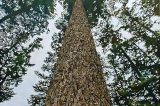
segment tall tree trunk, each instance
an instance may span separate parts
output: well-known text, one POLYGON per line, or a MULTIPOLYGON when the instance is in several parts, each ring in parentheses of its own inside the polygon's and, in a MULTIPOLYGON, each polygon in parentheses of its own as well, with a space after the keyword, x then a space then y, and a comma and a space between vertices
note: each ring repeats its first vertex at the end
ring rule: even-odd
POLYGON ((104 77, 102 71, 102 69, 99 56, 97 54, 95 47, 94 41, 92 37, 91 32, 85 12, 83 5, 81 0, 76 0, 73 9, 70 21, 69 20, 69 25, 65 33, 63 45, 62 46, 59 55, 58 54, 57 67, 56 65, 57 70, 54 75, 49 88, 46 99, 46 106, 110 106, 110 101, 104 77))

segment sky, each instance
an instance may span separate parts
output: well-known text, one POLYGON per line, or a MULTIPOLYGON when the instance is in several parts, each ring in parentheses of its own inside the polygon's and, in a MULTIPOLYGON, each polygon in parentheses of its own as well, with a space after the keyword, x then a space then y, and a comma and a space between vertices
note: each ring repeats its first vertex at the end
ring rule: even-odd
POLYGON ((56 7, 56 14, 57 14, 55 18, 53 19, 48 20, 49 22, 48 29, 49 27, 50 31, 48 34, 44 33, 41 36, 42 39, 43 37, 42 46, 43 44, 43 49, 36 50, 36 51, 31 54, 31 61, 29 61, 33 64, 37 64, 33 67, 28 68, 28 72, 27 73, 23 78, 23 82, 19 84, 19 86, 14 89, 14 92, 17 94, 13 97, 8 101, 7 101, 0 103, 0 106, 29 106, 28 102, 27 101, 30 97, 30 95, 35 93, 33 89, 33 85, 35 85, 40 79, 35 75, 34 71, 42 71, 41 68, 44 62, 45 57, 49 56, 47 54, 48 51, 51 51, 51 47, 50 46, 52 39, 53 38, 51 38, 54 33, 58 32, 54 25, 55 20, 59 18, 61 15, 61 11, 62 13, 63 9, 59 3, 56 7))

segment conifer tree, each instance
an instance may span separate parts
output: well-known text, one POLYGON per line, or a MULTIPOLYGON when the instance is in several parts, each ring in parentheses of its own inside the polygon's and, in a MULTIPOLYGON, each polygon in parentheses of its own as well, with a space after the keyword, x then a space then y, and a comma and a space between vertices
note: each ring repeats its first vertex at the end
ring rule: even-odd
POLYGON ((56 66, 56 71, 51 81, 47 95, 46 102, 46 106, 66 106, 64 105, 73 106, 85 106, 89 105, 90 106, 97 105, 110 106, 110 100, 109 98, 105 80, 103 75, 101 63, 96 51, 93 39, 91 35, 90 27, 88 22, 87 19, 83 5, 81 0, 76 0, 75 3, 69 23, 64 36, 64 40, 62 46, 58 55, 58 58, 56 66))

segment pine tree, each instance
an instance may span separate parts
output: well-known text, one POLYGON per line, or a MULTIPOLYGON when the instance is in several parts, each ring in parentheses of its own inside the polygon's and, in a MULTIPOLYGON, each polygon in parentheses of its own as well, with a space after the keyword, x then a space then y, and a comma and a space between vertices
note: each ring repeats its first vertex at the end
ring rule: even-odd
POLYGON ((13 89, 19 85, 23 80, 22 76, 23 76, 27 73, 28 67, 35 65, 30 62, 31 54, 36 49, 38 49, 42 47, 41 43, 42 39, 42 38, 38 37, 41 33, 46 32, 49 18, 53 17, 54 13, 55 1, 53 0, 1 0, 0 3, 0 56, 0 102, 2 102, 8 100, 15 95, 13 89))
POLYGON ((87 105, 94 106, 92 105, 105 106, 110 106, 110 100, 108 95, 108 91, 107 91, 105 79, 104 79, 101 65, 100 60, 97 54, 92 36, 91 35, 90 27, 88 23, 86 15, 84 10, 83 5, 81 0, 76 0, 73 9, 69 24, 67 29, 66 30, 62 47, 58 55, 58 58, 56 66, 56 71, 50 84, 49 89, 47 94, 46 105, 47 106, 61 106, 65 105, 74 106, 83 106, 87 105))
POLYGON ((154 11, 150 5, 146 6, 139 1, 135 1, 132 7, 128 7, 126 2, 122 3, 122 7, 118 8, 114 5, 117 3, 110 0, 105 7, 107 7, 106 11, 109 11, 110 15, 106 14, 104 18, 106 21, 100 22, 100 31, 103 35, 100 35, 100 41, 103 47, 106 54, 106 69, 109 74, 107 78, 111 78, 113 80, 109 83, 110 95, 112 100, 112 104, 118 106, 151 106, 151 105, 155 106, 159 106, 160 102, 159 93, 160 95, 159 87, 160 89, 160 80, 159 71, 160 67, 159 44, 160 38, 159 34, 160 28, 154 29, 153 27, 156 23, 157 25, 159 21, 155 19, 155 21, 151 21, 154 16, 154 11), (116 16, 115 20, 118 20, 118 25, 113 25, 110 21, 114 15, 116 16), (137 7, 140 6, 138 13, 137 11, 137 7))
MULTIPOLYGON (((129 1, 120 0, 116 0, 116 2, 111 0, 104 3, 105 2, 99 1, 105 6, 101 8, 102 12, 98 11, 101 5, 93 5, 96 4, 101 4, 96 2, 98 0, 83 0, 86 13, 88 17, 87 18, 92 26, 96 25, 96 29, 101 33, 97 33, 100 38, 98 39, 102 45, 106 58, 106 64, 103 64, 103 70, 107 71, 106 77, 113 79, 109 84, 110 94, 112 101, 112 105, 122 106, 135 105, 159 105, 160 101, 159 96, 159 89, 160 85, 159 80, 159 62, 160 64, 159 57, 160 57, 159 52, 160 51, 159 46, 159 30, 153 30, 152 28, 154 24, 158 24, 159 23, 158 19, 153 22, 150 21, 155 13, 154 9, 153 9, 155 5, 153 4, 146 5, 143 1, 135 1, 132 7, 128 8, 127 3, 129 1), (120 24, 122 25, 115 29, 112 21, 115 15, 120 24), (131 34, 129 38, 125 38, 121 33, 121 31, 125 31, 131 34), (135 12, 137 12, 137 6, 141 6, 139 13, 135 15, 135 12), (122 7, 117 9, 116 3, 121 3, 122 7), (97 26, 96 21, 99 16, 102 18, 100 20, 97 26), (139 44, 143 42, 144 43, 143 48, 139 44), (97 14, 97 10, 101 15, 96 16, 97 14)), ((32 96, 30 104, 33 106, 35 106, 35 103, 44 106, 44 100, 46 96, 46 86, 42 85, 40 81, 34 88, 38 95, 32 96)), ((69 19, 73 8, 74 0, 65 0, 66 2, 61 4, 65 4, 64 8, 68 11, 67 16, 62 17, 67 19, 69 19)), ((65 23, 61 21, 60 27, 57 29, 67 29, 61 26, 65 23)), ((47 67, 50 62, 54 65, 53 59, 49 57, 52 61, 46 63, 47 67)), ((49 74, 51 77, 51 73, 54 73, 54 71, 49 74)), ((51 71, 50 67, 48 67, 49 70, 51 71)))

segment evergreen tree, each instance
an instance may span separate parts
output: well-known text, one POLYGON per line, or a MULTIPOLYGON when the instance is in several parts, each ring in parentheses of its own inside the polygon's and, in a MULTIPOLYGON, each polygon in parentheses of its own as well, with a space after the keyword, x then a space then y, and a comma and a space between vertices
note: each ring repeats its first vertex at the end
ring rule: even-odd
POLYGON ((50 83, 50 79, 51 80, 53 75, 54 75, 56 68, 55 70, 55 66, 57 59, 57 53, 59 52, 59 48, 60 48, 62 42, 63 36, 65 30, 66 24, 64 23, 67 23, 67 20, 62 18, 59 18, 55 23, 56 28, 60 30, 59 32, 54 34, 52 37, 52 44, 51 42, 52 51, 48 52, 48 56, 44 61, 45 65, 44 63, 41 69, 43 70, 43 73, 41 73, 38 71, 36 71, 36 75, 41 79, 34 87, 34 91, 38 93, 39 94, 33 95, 31 95, 30 100, 29 98, 28 103, 32 106, 37 106, 35 105, 41 106, 45 106, 45 103, 48 87, 50 83))
POLYGON ((0 22, 0 71, 0 102, 2 102, 9 99, 14 95, 13 88, 19 85, 20 82, 22 82, 22 76, 26 74, 27 68, 34 65, 30 63, 30 53, 37 49, 41 47, 40 42, 43 39, 39 37, 35 37, 35 35, 39 35, 47 29, 48 22, 47 20, 48 18, 53 16, 54 8, 54 1, 52 0, 4 0, 0 0, 0 9, 1 13, 0 22))
POLYGON ((155 11, 152 11, 152 7, 147 7, 142 5, 141 2, 135 2, 132 8, 128 8, 125 1, 121 8, 117 9, 114 3, 113 4, 115 11, 110 12, 110 14, 105 14, 107 21, 101 21, 101 30, 102 34, 100 40, 103 47, 106 48, 109 53, 107 53, 107 62, 109 67, 105 70, 110 70, 109 75, 107 76, 111 76, 113 80, 110 85, 112 101, 114 105, 122 105, 126 106, 131 105, 154 105, 158 106, 160 104, 159 91, 160 84, 159 71, 160 66, 159 49, 159 44, 160 38, 158 30, 152 30, 154 24, 151 19, 155 11), (110 20, 113 15, 117 15, 117 20, 121 23, 118 28, 114 29, 110 20), (121 33, 126 31, 127 36, 121 33), (140 8, 139 12, 137 12, 138 5, 140 8))
POLYGON ((99 57, 98 56, 95 47, 93 39, 91 35, 90 29, 82 2, 81 0, 76 0, 73 9, 69 24, 65 32, 64 39, 62 46, 58 55, 58 59, 56 65, 56 71, 50 83, 50 85, 47 93, 46 102, 46 106, 50 106, 73 105, 77 106, 86 105, 101 105, 110 106, 110 100, 108 96, 108 92, 106 86, 99 57))
MULTIPOLYGON (((46 86, 45 82, 50 82, 48 81, 52 79, 47 79, 46 77, 51 78, 51 77, 55 70, 55 68, 52 69, 51 64, 55 64, 56 62, 55 57, 53 57, 49 55, 50 56, 46 58, 45 62, 46 63, 42 66, 42 70, 46 72, 45 70, 49 71, 49 74, 47 74, 45 78, 39 77, 43 79, 39 83, 34 86, 35 92, 39 92, 38 93, 37 95, 32 95, 30 99, 29 100, 29 104, 31 104, 31 106, 40 105, 40 106, 44 106, 44 104, 46 93, 46 86), (53 60, 51 61, 46 61, 47 60, 53 60), (44 81, 44 84, 41 83, 44 81)), ((60 30, 61 31, 57 34, 54 34, 53 37, 52 47, 53 51, 58 51, 59 50, 57 45, 60 45, 62 42, 65 30, 72 11, 72 9, 74 2, 71 1, 73 0, 67 0, 63 2, 62 1, 60 2, 64 8, 66 12, 65 13, 62 17, 64 18, 62 18, 57 20, 56 24, 56 28, 60 30)), ((104 1, 103 0, 94 2, 94 0, 92 2, 90 1, 85 3, 84 2, 85 10, 88 11, 86 15, 89 17, 89 14, 94 14, 94 15, 98 14, 95 12, 98 11, 102 11, 103 3, 104 1), (90 7, 86 7, 88 6, 85 4, 90 4, 90 7), (94 9, 94 7, 96 11, 92 11, 90 11, 94 9), (99 3, 97 4, 96 2, 97 2, 99 3), (99 9, 101 10, 96 10, 99 9)), ((90 23, 92 26, 96 25, 97 21, 96 21, 101 14, 98 15, 93 17, 90 16, 91 19, 92 17, 94 21, 90 21, 90 23)), ((43 73, 39 73, 38 76, 41 76, 42 74, 43 73)), ((56 53, 56 55, 54 52, 54 56, 56 56, 57 52, 56 53)), ((49 85, 49 83, 46 84, 49 85)))
MULTIPOLYGON (((159 52, 159 30, 153 30, 153 25, 158 24, 158 20, 152 22, 151 18, 154 16, 155 12, 153 9, 155 5, 147 5, 142 2, 134 2, 132 7, 127 7, 128 3, 128 0, 113 1, 108 0, 103 4, 103 8, 101 14, 99 14, 100 20, 97 27, 96 27, 99 32, 97 36, 100 36, 99 40, 106 53, 106 64, 104 64, 104 68, 107 72, 107 78, 114 79, 109 83, 110 95, 112 100, 112 104, 120 106, 125 105, 123 106, 134 105, 154 105, 158 106, 160 104, 159 91, 160 87, 159 72, 160 67, 159 52), (113 23, 116 19, 120 23, 116 29, 113 23), (117 3, 122 4, 120 7, 116 7, 117 3), (137 6, 140 9, 137 14, 137 6), (126 36, 123 35, 122 32, 125 32, 126 36)), ((72 5, 68 5, 66 1, 66 6, 70 7, 70 9, 67 9, 69 13, 66 16, 68 20, 72 11, 71 7, 74 2, 71 3, 72 5)), ((98 21, 89 21, 93 28, 98 21)), ((88 18, 93 16, 89 15, 94 13, 87 13, 88 18)), ((84 2, 86 12, 89 11, 87 7, 84 2)), ((43 106, 44 104, 44 98, 43 99, 43 106)), ((32 106, 36 106, 33 103, 32 106)), ((91 8, 91 12, 93 12, 91 8)), ((46 96, 46 90, 45 93, 46 96)))

